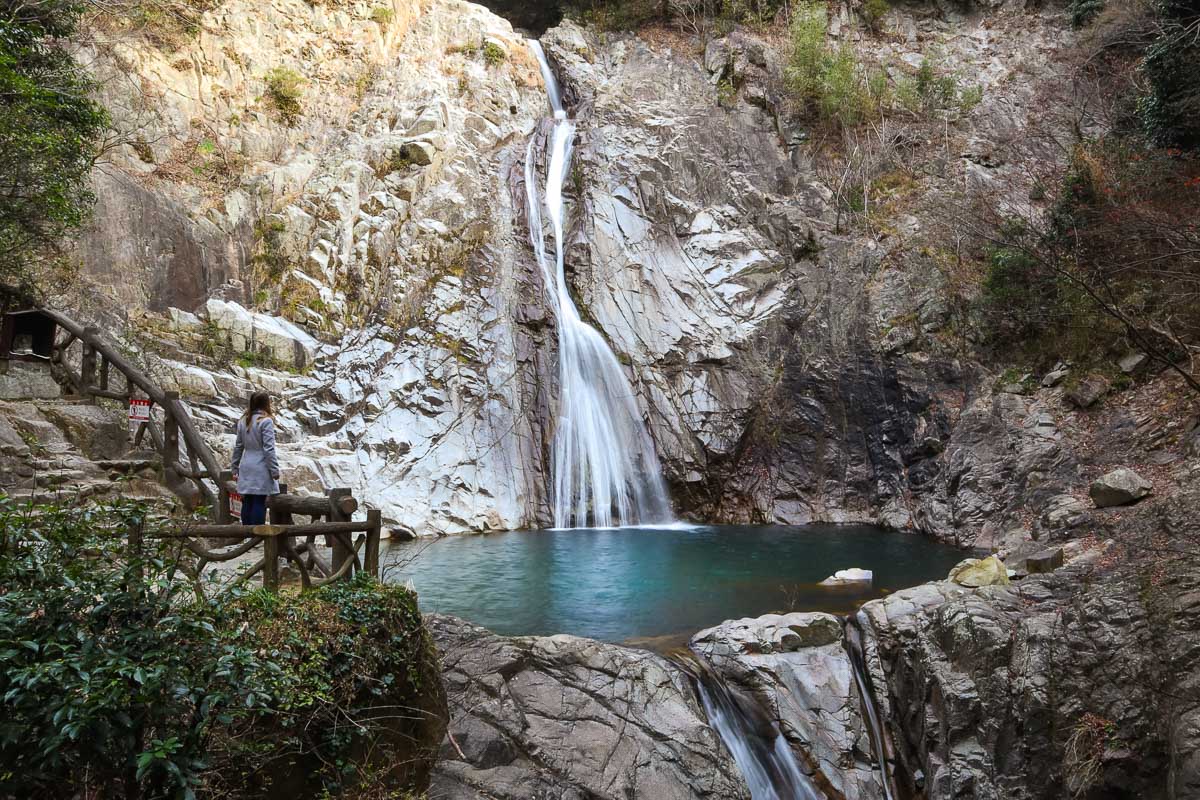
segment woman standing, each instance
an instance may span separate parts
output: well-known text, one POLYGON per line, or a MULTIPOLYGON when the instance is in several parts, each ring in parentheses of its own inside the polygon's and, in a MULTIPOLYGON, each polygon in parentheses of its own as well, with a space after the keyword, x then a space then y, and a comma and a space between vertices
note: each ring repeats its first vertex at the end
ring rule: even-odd
POLYGON ((237 434, 232 460, 232 469, 242 501, 241 521, 243 525, 257 525, 266 523, 266 496, 278 493, 279 469, 275 445, 275 432, 270 397, 266 392, 257 392, 251 395, 247 411, 238 421, 237 434))

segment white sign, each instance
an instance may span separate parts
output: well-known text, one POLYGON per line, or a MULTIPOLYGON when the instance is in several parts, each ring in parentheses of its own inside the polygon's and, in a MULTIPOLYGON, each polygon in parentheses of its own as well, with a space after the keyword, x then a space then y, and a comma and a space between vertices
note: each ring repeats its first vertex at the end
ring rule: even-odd
POLYGON ((229 510, 231 515, 239 520, 241 519, 242 505, 242 496, 237 492, 231 491, 229 494, 229 510))
POLYGON ((149 422, 150 418, 151 401, 149 399, 131 398, 129 408, 128 417, 131 430, 135 433, 141 425, 149 422))

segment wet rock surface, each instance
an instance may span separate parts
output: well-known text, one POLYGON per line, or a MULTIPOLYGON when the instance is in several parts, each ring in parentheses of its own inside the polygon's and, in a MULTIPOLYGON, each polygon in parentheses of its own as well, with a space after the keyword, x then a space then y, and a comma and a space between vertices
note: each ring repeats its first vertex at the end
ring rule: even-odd
POLYGON ((754 696, 782 731, 818 783, 831 788, 847 800, 866 800, 883 796, 883 789, 864 722, 849 655, 845 648, 841 619, 824 613, 791 613, 728 621, 696 634, 690 644, 728 683, 754 696))
POLYGON ((570 636, 504 638, 455 618, 433 614, 426 619, 441 654, 451 722, 429 793, 431 798, 517 800, 573 798, 749 799, 733 762, 706 721, 687 676, 671 662, 647 652, 570 636))

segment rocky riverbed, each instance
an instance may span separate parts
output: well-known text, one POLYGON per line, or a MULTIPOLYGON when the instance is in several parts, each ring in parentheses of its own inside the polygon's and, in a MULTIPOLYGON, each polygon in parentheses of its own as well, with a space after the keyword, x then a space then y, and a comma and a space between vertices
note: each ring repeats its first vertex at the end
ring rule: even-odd
MULTIPOLYGON (((830 798, 881 799, 887 779, 906 797, 1054 799, 1070 796, 1189 799, 1200 786, 1200 686, 1200 588, 1194 551, 1148 570, 1143 559, 1119 557, 1168 533, 1177 540, 1198 534, 1191 510, 1199 499, 1194 489, 1114 523, 1102 547, 1069 546, 1063 567, 975 588, 948 581, 929 583, 866 603, 858 615, 869 696, 882 723, 882 754, 874 741, 841 618, 822 613, 793 613, 730 621, 696 634, 690 645, 730 687, 745 694, 785 736, 805 770, 830 798)), ((747 797, 744 783, 697 701, 691 670, 651 652, 569 636, 503 638, 450 616, 428 618, 443 659, 451 720, 432 794, 437 797, 730 797, 747 797)))

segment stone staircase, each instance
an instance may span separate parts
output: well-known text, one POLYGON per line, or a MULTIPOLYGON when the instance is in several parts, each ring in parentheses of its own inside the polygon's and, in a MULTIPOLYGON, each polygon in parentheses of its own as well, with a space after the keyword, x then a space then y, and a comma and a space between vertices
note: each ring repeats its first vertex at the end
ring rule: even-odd
POLYGON ((177 499, 164 485, 161 457, 155 451, 132 450, 132 438, 127 427, 124 408, 114 403, 95 404, 82 400, 65 398, 56 400, 0 401, 0 490, 22 504, 72 503, 84 500, 126 498, 171 506, 177 499))

